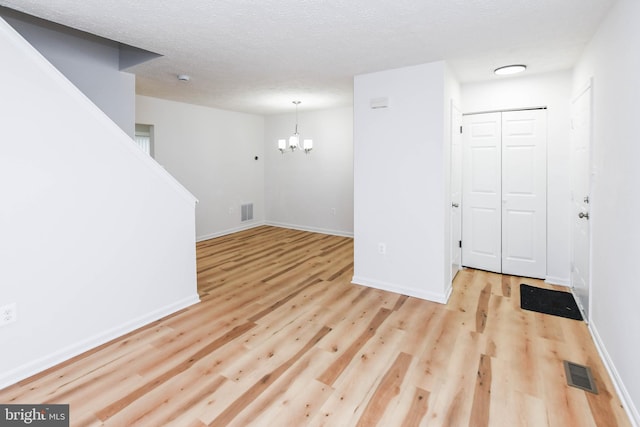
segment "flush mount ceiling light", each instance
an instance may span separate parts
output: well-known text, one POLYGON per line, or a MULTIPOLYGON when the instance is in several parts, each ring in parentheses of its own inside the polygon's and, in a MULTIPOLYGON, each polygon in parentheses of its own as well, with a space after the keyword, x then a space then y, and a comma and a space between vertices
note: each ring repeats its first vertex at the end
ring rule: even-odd
POLYGON ((178 80, 181 81, 186 81, 184 82, 190 81, 190 76, 186 74, 178 74, 177 77, 178 80))
POLYGON ((287 148, 292 152, 296 151, 296 149, 300 148, 304 150, 305 154, 307 154, 311 151, 313 147, 313 143, 311 139, 304 139, 302 147, 300 145, 300 136, 298 132, 298 106, 302 101, 293 101, 296 107, 296 120, 295 129, 293 135, 289 137, 287 145, 287 140, 283 139, 278 139, 278 148, 283 155, 286 152, 287 148))
POLYGON ((522 72, 526 70, 526 65, 519 64, 515 64, 513 65, 509 65, 500 67, 494 70, 495 75, 507 75, 516 74, 522 72))

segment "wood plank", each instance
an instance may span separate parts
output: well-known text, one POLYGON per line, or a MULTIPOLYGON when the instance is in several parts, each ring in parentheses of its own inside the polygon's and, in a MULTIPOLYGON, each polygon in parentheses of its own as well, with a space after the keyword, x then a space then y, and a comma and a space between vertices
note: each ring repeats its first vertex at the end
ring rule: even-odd
POLYGON ((309 426, 326 426, 347 425, 352 426, 356 424, 361 416, 367 403, 373 396, 384 376, 396 358, 398 345, 403 339, 406 332, 397 329, 390 324, 385 322, 380 327, 373 338, 369 339, 336 380, 333 387, 334 391, 316 415, 309 422, 309 426))
POLYGON ((463 330, 456 342, 455 348, 450 349, 449 362, 438 377, 438 382, 430 390, 435 402, 429 406, 428 420, 434 425, 451 426, 458 425, 462 426, 472 424, 470 420, 473 402, 473 397, 476 383, 478 362, 480 358, 482 342, 480 334, 463 330))
POLYGON ((476 332, 480 333, 484 332, 486 326, 488 315, 489 300, 491 295, 491 284, 487 283, 484 287, 480 293, 478 300, 478 304, 476 310, 476 332))
POLYGON ((353 359, 362 347, 372 338, 373 338, 378 328, 388 317, 393 312, 388 309, 381 308, 371 322, 367 326, 365 330, 354 340, 340 356, 318 379, 320 381, 330 386, 334 383, 347 366, 353 359))
POLYGON ((400 392, 402 384, 410 364, 412 361, 412 356, 406 353, 399 353, 391 367, 385 374, 372 397, 369 400, 360 419, 358 420, 357 427, 375 426, 384 414, 393 397, 397 396, 400 392))
POLYGON ((491 359, 489 356, 482 354, 479 363, 471 413, 471 419, 474 425, 480 427, 489 425, 491 396, 491 382, 492 378, 491 367, 491 359))
POLYGON ((284 363, 274 370, 266 374, 230 405, 212 421, 208 424, 210 427, 217 426, 226 426, 250 403, 254 400, 288 369, 292 365, 303 355, 312 348, 326 335, 332 330, 325 326, 320 329, 307 343, 284 363))
POLYGON ((308 382, 302 373, 315 372, 319 373, 330 364, 332 355, 323 350, 314 348, 304 355, 286 372, 279 378, 274 381, 273 385, 260 395, 231 422, 229 426, 243 427, 249 425, 263 425, 267 426, 274 425, 292 426, 303 425, 321 406, 332 393, 333 389, 316 381, 308 382))
MULTIPOLYGON (((418 388, 416 388, 410 401, 411 403, 401 424, 402 427, 414 427, 423 424, 423 420, 428 411, 429 405, 430 394, 428 391, 418 388)), ((411 389, 407 389, 408 393, 411 389)), ((381 425, 389 425, 384 423, 381 425)))
POLYGON ((116 401, 95 413, 103 422, 154 388, 185 371, 197 361, 240 336, 256 325, 251 322, 247 322, 234 328, 195 353, 184 361, 182 361, 154 379, 128 393, 116 401))

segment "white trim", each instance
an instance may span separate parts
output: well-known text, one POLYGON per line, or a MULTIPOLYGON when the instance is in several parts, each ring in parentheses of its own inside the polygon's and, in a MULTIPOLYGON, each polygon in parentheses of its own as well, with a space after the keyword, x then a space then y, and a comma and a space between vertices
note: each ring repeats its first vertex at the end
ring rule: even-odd
POLYGON ((4 372, 0 377, 0 389, 7 387, 74 357, 124 335, 130 332, 143 327, 155 321, 167 316, 175 313, 183 309, 200 302, 199 296, 196 294, 156 310, 132 320, 118 327, 113 328, 62 349, 52 354, 30 362, 8 372, 4 372))
POLYGON ((315 227, 311 227, 292 225, 283 223, 267 221, 253 221, 249 224, 224 230, 217 232, 199 236, 196 237, 196 241, 199 242, 224 236, 258 227, 264 225, 282 228, 325 234, 353 238, 353 233, 349 233, 340 231, 324 229, 315 227))
POLYGON ((491 113, 495 113, 510 112, 517 111, 540 110, 547 110, 549 106, 533 106, 531 107, 520 107, 500 109, 496 110, 476 111, 465 113, 463 113, 463 116, 474 115, 484 114, 491 113))
POLYGON ((353 276, 352 283, 355 284, 369 287, 399 294, 410 296, 446 305, 452 292, 452 288, 451 286, 446 294, 440 294, 426 291, 417 291, 413 289, 406 288, 398 285, 361 277, 353 276))
POLYGON ((453 291, 453 287, 451 284, 448 289, 447 289, 442 302, 438 301, 435 302, 439 302, 442 304, 448 304, 449 299, 453 291))
MULTIPOLYGON (((588 325, 590 324, 590 320, 586 314, 586 313, 582 304, 582 301, 578 297, 573 286, 569 285, 568 287, 569 291, 572 295, 582 315, 584 322, 588 325)), ((591 313, 590 311, 589 314, 591 313)))
POLYGON ((270 221, 266 221, 265 225, 275 226, 276 227, 292 229, 296 230, 313 232, 318 233, 338 236, 343 237, 354 237, 353 231, 347 232, 349 231, 334 230, 316 227, 306 226, 297 225, 277 222, 270 221))
POLYGON ((590 321, 588 328, 605 367, 607 370, 611 378, 619 398, 621 398, 623 405, 633 427, 640 427, 640 414, 634 405, 632 399, 623 383, 622 379, 617 371, 613 362, 607 351, 603 341, 602 341, 594 323, 590 321))
POLYGON ((266 225, 264 221, 252 221, 247 224, 232 228, 204 235, 198 236, 196 238, 196 242, 199 242, 224 236, 238 232, 258 227, 264 225, 266 225))
POLYGON ((551 276, 547 276, 544 281, 547 283, 561 286, 570 287, 570 279, 568 278, 562 278, 551 276))

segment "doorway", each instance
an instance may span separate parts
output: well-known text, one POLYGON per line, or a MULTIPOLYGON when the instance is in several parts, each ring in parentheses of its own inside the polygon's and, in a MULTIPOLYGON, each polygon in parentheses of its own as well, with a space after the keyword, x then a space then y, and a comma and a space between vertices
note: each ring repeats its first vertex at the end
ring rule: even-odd
POLYGON ((139 148, 152 157, 154 157, 154 126, 152 125, 141 124, 135 123, 135 134, 134 141, 138 146, 139 148))
POLYGON ((465 115, 463 121, 463 161, 462 262, 464 266, 500 273, 537 278, 546 278, 546 146, 547 140, 546 109, 538 108, 465 115))

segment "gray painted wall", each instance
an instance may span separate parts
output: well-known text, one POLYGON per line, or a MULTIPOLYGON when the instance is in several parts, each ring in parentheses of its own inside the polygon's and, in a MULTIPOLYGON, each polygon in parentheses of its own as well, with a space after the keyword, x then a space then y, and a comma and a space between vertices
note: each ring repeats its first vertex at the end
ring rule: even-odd
POLYGON ((118 43, 104 39, 66 27, 16 12, 10 9, 0 7, 0 15, 50 62, 60 71, 94 103, 129 135, 133 138, 135 123, 135 75, 119 71, 119 47, 118 43))

